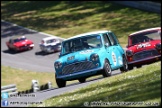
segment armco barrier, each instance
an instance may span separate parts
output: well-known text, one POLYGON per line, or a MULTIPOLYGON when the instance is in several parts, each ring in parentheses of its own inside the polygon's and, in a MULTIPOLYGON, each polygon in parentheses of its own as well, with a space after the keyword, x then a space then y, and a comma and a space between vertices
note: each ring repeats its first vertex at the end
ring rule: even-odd
POLYGON ((1 94, 4 93, 8 93, 8 95, 11 95, 19 93, 17 91, 17 89, 16 84, 9 84, 11 85, 2 86, 1 89, 1 94))
POLYGON ((40 90, 39 84, 38 80, 32 80, 32 88, 33 92, 36 92, 40 90))
POLYGON ((23 94, 25 94, 37 92, 42 90, 51 89, 52 87, 52 83, 50 81, 47 83, 39 86, 39 84, 38 80, 32 80, 32 84, 31 89, 23 91, 18 91, 18 95, 23 94))
POLYGON ((50 81, 47 83, 43 85, 39 86, 39 84, 38 80, 32 80, 32 85, 31 89, 23 91, 17 91, 17 89, 16 84, 11 84, 6 86, 2 86, 1 89, 1 94, 4 93, 8 93, 9 97, 11 95, 19 94, 18 95, 22 94, 26 94, 35 92, 43 90, 50 89, 52 88, 52 83, 50 81))
POLYGON ((52 84, 53 83, 49 82, 45 84, 40 86, 40 90, 52 89, 50 88, 52 88, 52 84))

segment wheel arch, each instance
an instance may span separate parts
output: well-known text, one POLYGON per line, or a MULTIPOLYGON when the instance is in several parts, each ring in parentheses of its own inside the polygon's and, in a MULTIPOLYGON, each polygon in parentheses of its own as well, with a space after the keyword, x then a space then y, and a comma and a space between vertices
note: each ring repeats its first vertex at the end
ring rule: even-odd
POLYGON ((108 58, 105 58, 103 62, 103 66, 105 62, 105 60, 107 60, 109 64, 111 69, 112 69, 111 65, 112 65, 109 60, 108 58))

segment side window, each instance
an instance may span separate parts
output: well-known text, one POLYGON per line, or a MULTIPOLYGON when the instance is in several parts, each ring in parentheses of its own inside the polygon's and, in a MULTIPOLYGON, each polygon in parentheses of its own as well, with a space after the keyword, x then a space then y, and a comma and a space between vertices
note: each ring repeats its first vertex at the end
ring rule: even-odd
POLYGON ((118 43, 114 37, 112 33, 109 33, 109 38, 110 40, 112 45, 116 45, 118 43))
POLYGON ((110 40, 108 39, 108 35, 107 34, 103 34, 104 41, 104 45, 107 43, 108 46, 112 45, 110 44, 110 40))
POLYGON ((119 41, 116 35, 112 32, 109 34, 112 35, 117 44, 119 44, 119 41))
POLYGON ((63 53, 69 53, 70 51, 69 47, 70 49, 69 43, 64 43, 63 48, 63 53))

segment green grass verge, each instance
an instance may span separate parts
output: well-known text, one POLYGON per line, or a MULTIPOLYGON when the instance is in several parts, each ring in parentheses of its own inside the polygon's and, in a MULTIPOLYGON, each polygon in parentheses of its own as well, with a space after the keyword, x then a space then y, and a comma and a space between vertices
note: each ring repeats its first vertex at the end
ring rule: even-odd
MULTIPOLYGON (((34 79, 39 81, 39 85, 41 85, 39 86, 47 84, 48 80, 49 81, 52 83, 52 87, 57 87, 55 80, 55 72, 36 72, 30 71, 19 69, 12 68, 8 66, 2 66, 1 64, 1 86, 4 86, 12 84, 16 84, 16 88, 17 86, 18 91, 25 91, 31 89, 32 81, 34 79)), ((100 75, 96 76, 95 76, 87 78, 87 82, 89 80, 91 80, 102 76, 100 75)), ((67 81, 67 85, 75 83, 78 83, 78 80, 75 80, 71 81, 67 81)))
POLYGON ((106 102, 110 102, 110 104, 107 103, 107 106, 118 106, 122 104, 122 102, 125 102, 125 106, 132 106, 129 104, 133 104, 134 101, 135 102, 133 106, 154 106, 161 105, 161 62, 157 62, 150 65, 145 66, 141 68, 137 69, 121 74, 105 78, 95 83, 83 88, 57 96, 50 99, 44 101, 43 104, 36 106, 42 106, 46 107, 50 106, 69 107, 74 107, 81 106, 79 107, 89 106, 93 106, 98 105, 99 107, 105 105, 106 107, 106 102), (133 102, 132 103, 128 103, 131 102, 133 102), (112 103, 115 102, 117 103, 112 103))
POLYGON ((32 81, 33 79, 38 80, 40 85, 44 85, 45 84, 49 81, 53 83, 51 84, 55 87, 56 86, 55 81, 55 79, 54 72, 35 72, 18 69, 16 69, 6 66, 2 66, 1 64, 1 86, 9 85, 12 84, 16 84, 16 86, 19 92, 20 91, 31 89, 32 81))
POLYGON ((133 8, 127 7, 109 2, 105 1, 92 1, 94 2, 88 1, 38 1, 2 1, 1 4, 1 19, 32 29, 43 32, 62 37, 63 38, 67 38, 81 33, 88 32, 96 30, 112 30, 117 36, 121 44, 121 45, 125 47, 127 43, 127 38, 130 33, 143 29, 154 27, 161 26, 161 16, 160 14, 148 12, 140 10, 133 8))

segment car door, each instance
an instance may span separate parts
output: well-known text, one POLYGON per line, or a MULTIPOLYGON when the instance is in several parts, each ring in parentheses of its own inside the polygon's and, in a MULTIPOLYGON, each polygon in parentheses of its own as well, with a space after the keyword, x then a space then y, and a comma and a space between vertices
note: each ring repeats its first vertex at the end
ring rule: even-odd
POLYGON ((104 41, 104 45, 107 53, 106 56, 108 59, 110 63, 112 69, 115 69, 117 64, 116 56, 114 52, 114 47, 110 41, 110 40, 107 33, 106 33, 104 34, 103 35, 104 41))
POLYGON ((111 32, 107 33, 108 37, 108 39, 109 39, 111 44, 108 50, 109 50, 110 54, 112 58, 111 61, 112 59, 112 68, 115 69, 119 68, 122 64, 123 66, 122 55, 120 49, 119 51, 120 46, 117 40, 113 35, 111 32))

